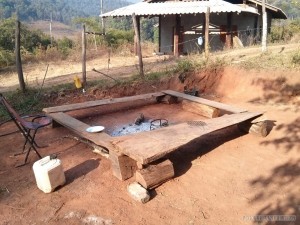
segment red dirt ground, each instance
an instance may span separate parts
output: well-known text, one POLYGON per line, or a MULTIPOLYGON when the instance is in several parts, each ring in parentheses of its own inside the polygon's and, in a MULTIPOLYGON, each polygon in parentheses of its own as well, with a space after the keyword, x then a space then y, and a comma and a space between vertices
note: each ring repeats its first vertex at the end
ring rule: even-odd
MULTIPOLYGON (((215 99, 254 111, 264 111, 268 119, 273 121, 274 126, 270 134, 265 138, 241 133, 235 126, 206 136, 193 142, 169 156, 174 165, 176 177, 150 192, 152 199, 146 204, 137 203, 127 195, 126 187, 134 180, 133 178, 123 182, 117 179, 111 174, 109 159, 93 153, 91 148, 75 140, 63 137, 72 134, 63 127, 42 129, 38 136, 39 141, 50 146, 40 151, 43 156, 56 153, 62 161, 67 181, 65 185, 51 194, 45 194, 37 188, 32 168, 33 162, 38 159, 35 154, 30 154, 30 163, 20 168, 13 167, 23 160, 24 156, 12 156, 22 148, 23 138, 19 133, 0 137, 0 218, 1 224, 169 224, 209 224, 216 225, 257 224, 248 216, 263 215, 295 215, 298 221, 281 223, 264 221, 260 224, 299 224, 300 218, 300 120, 299 77, 297 72, 274 71, 270 72, 244 71, 233 68, 226 68, 221 70, 188 75, 184 84, 180 83, 177 77, 151 85, 134 84, 127 88, 88 91, 85 97, 68 95, 55 100, 55 102, 61 104, 98 98, 131 95, 167 89, 183 91, 184 86, 191 88, 196 87, 204 97, 215 99)), ((11 122, 0 126, 0 135, 17 129, 11 122)))

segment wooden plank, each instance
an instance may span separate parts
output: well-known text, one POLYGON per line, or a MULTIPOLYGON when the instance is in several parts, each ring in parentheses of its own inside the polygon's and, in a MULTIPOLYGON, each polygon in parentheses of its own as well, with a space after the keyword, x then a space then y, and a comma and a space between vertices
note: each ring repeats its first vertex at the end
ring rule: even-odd
POLYGON ((160 92, 155 92, 157 93, 152 93, 140 95, 125 97, 120 98, 106 99, 93 101, 89 101, 81 103, 77 103, 73 104, 59 106, 53 107, 45 108, 42 110, 46 113, 65 112, 76 110, 89 108, 99 106, 108 105, 118 103, 123 103, 132 101, 143 100, 148 100, 148 99, 160 97, 166 95, 160 92))
POLYGON ((91 127, 89 125, 82 122, 64 113, 60 112, 56 113, 46 114, 49 116, 58 123, 65 127, 69 129, 80 136, 81 137, 91 141, 97 145, 104 147, 108 149, 113 149, 113 147, 110 142, 111 138, 111 136, 110 136, 104 132, 96 133, 90 133, 85 130, 89 127, 91 127))
POLYGON ((112 150, 110 150, 109 153, 109 158, 111 162, 111 168, 114 176, 118 178, 120 180, 124 180, 128 179, 133 176, 135 171, 136 171, 137 166, 135 161, 127 156, 125 155, 120 154, 112 150))
POLYGON ((145 132, 119 137, 112 137, 112 143, 118 151, 134 159, 141 164, 147 164, 164 156, 193 140, 201 136, 242 122, 255 117, 262 115, 262 113, 246 112, 244 113, 234 114, 201 121, 195 121, 187 123, 183 123, 167 127, 152 131, 145 132))
POLYGON ((237 113, 246 112, 247 110, 239 108, 222 103, 205 99, 203 98, 193 96, 178 92, 171 90, 166 90, 161 92, 173 96, 178 97, 195 102, 199 103, 216 108, 229 112, 233 113, 237 113))
POLYGON ((162 162, 160 162, 149 166, 143 169, 139 170, 136 171, 136 181, 141 184, 144 188, 149 189, 151 189, 155 187, 174 177, 175 174, 172 162, 169 160, 165 160, 162 162))
POLYGON ((202 104, 196 102, 192 102, 187 100, 183 100, 182 103, 182 108, 187 111, 197 114, 201 115, 208 118, 215 118, 219 116, 220 114, 220 110, 216 108, 202 104))

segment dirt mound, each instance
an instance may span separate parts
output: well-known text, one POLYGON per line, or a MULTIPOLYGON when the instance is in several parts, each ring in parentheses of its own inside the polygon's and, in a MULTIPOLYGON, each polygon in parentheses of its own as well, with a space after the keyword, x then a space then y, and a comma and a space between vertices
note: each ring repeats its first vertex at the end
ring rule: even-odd
POLYGON ((170 77, 166 77, 160 80, 146 81, 139 80, 129 83, 112 83, 100 88, 95 87, 88 89, 86 93, 76 90, 63 90, 57 93, 46 94, 47 99, 51 102, 52 105, 57 105, 74 103, 94 100, 98 99, 122 97, 154 92, 169 89, 181 92, 187 91, 188 92, 197 91, 200 96, 211 99, 229 101, 234 101, 234 99, 241 99, 245 102, 250 102, 263 104, 267 103, 274 104, 293 104, 300 107, 300 84, 298 81, 298 71, 274 71, 270 72, 250 70, 245 70, 233 67, 206 69, 200 70, 202 71, 175 74, 170 77))

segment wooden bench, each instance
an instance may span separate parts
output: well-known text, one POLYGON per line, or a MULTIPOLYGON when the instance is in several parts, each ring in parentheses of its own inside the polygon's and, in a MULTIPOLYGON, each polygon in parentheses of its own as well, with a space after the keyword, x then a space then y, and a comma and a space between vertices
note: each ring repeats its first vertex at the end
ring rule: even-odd
POLYGON ((227 115, 221 117, 199 121, 192 121, 187 123, 183 123, 163 128, 157 130, 138 133, 126 136, 116 137, 112 138, 111 142, 115 149, 116 150, 110 151, 114 175, 118 177, 119 179, 124 180, 134 175, 134 169, 132 159, 138 163, 143 165, 148 164, 165 156, 191 141, 204 135, 242 122, 251 119, 261 116, 263 113, 249 112, 227 115))

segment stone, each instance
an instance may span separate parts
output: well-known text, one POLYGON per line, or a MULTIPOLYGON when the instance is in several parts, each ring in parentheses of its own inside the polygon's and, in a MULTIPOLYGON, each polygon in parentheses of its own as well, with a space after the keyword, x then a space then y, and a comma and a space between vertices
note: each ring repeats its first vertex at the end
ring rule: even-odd
POLYGON ((148 191, 138 183, 137 182, 131 183, 133 184, 128 185, 127 190, 130 196, 135 200, 139 202, 144 203, 148 202, 150 199, 150 195, 148 191))

